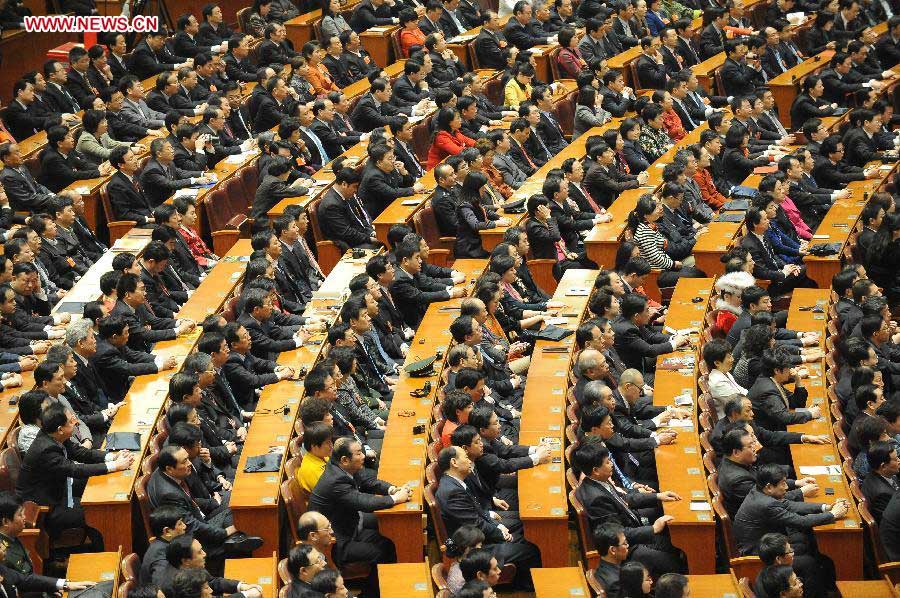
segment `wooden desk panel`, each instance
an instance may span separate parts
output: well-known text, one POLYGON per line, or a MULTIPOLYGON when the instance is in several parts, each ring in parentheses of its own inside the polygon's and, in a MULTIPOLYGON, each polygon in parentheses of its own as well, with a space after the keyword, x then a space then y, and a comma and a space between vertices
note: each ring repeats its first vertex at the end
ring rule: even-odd
POLYGON ((692 252, 696 261, 696 267, 702 270, 709 276, 715 276, 724 274, 724 265, 720 259, 733 245, 735 237, 742 223, 726 222, 711 222, 706 233, 699 236, 692 252))
POLYGON ((277 566, 278 560, 277 553, 273 553, 270 557, 231 559, 225 561, 224 577, 230 579, 236 579, 245 583, 261 585, 263 598, 276 598, 278 592, 279 578, 277 572, 277 566))
POLYGON ((394 59, 391 36, 400 26, 380 26, 378 27, 373 27, 360 34, 361 42, 365 50, 367 50, 375 64, 382 68, 386 67, 392 63, 394 59))
POLYGON ((113 581, 113 596, 117 596, 119 580, 119 569, 122 552, 120 547, 119 552, 109 552, 77 554, 72 554, 69 558, 66 574, 66 578, 70 581, 91 581, 98 582, 113 581))
POLYGON ((890 583, 886 580, 859 581, 837 581, 837 587, 842 597, 847 598, 858 598, 862 597, 871 598, 891 598, 896 596, 890 583))
POLYGON ((394 598, 432 598, 434 594, 431 579, 430 566, 427 560, 425 562, 413 563, 379 564, 378 569, 379 586, 382 596, 394 598))
POLYGON ((687 575, 692 598, 736 598, 742 595, 738 584, 733 574, 703 575, 692 575, 687 575))
POLYGON ((584 572, 580 567, 561 567, 557 568, 538 568, 532 569, 532 577, 535 589, 535 598, 543 598, 575 597, 582 596, 587 597, 592 595, 588 588, 584 572))
MULTIPOLYGON (((145 456, 151 433, 167 398, 169 380, 173 373, 179 371, 184 358, 192 351, 200 335, 198 328, 192 334, 157 343, 154 348, 154 354, 176 357, 178 364, 174 370, 136 377, 125 399, 125 404, 117 413, 111 424, 109 432, 139 432, 141 436, 141 450, 136 453, 135 465, 129 470, 90 477, 81 501, 88 524, 102 532, 106 545, 121 546, 125 553, 132 552, 132 489, 140 471, 141 460, 145 456)), ((224 259, 217 264, 181 309, 178 316, 200 321, 208 314, 219 309, 231 294, 242 276, 246 262, 230 260, 250 254, 249 240, 244 239, 235 244, 224 259)))

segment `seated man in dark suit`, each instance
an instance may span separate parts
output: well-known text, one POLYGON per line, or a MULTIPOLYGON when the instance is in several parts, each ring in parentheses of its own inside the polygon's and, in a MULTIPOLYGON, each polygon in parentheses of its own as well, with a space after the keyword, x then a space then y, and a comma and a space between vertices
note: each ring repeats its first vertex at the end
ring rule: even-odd
POLYGON ((642 55, 637 61, 637 71, 640 87, 645 88, 661 90, 666 88, 666 84, 669 77, 663 60, 663 56, 660 51, 661 43, 658 37, 653 37, 647 36, 640 39, 642 55))
POLYGON ((291 197, 296 197, 306 194, 306 187, 302 186, 304 178, 298 178, 291 184, 286 183, 292 172, 292 164, 288 158, 277 156, 271 163, 265 176, 261 180, 254 197, 249 216, 259 225, 268 221, 267 212, 283 199, 291 197))
POLYGON ((127 346, 129 333, 127 321, 118 316, 109 316, 99 321, 99 339, 97 345, 97 352, 90 358, 98 370, 104 374, 103 385, 109 400, 113 402, 119 402, 125 398, 132 377, 144 374, 153 374, 174 368, 176 364, 175 356, 171 356, 167 358, 133 350, 127 346))
MULTIPOLYGON (((166 565, 160 575, 161 579, 159 585, 160 589, 168 595, 191 596, 193 587, 200 586, 218 595, 228 595, 232 597, 261 598, 262 590, 260 586, 239 581, 211 575, 207 568, 207 557, 212 555, 206 552, 198 539, 192 533, 185 533, 171 540, 166 547, 166 565)), ((217 569, 221 568, 221 561, 209 564, 217 569)))
POLYGON ((51 538, 57 537, 61 531, 71 528, 84 528, 94 549, 102 551, 103 542, 99 532, 86 525, 84 512, 76 498, 79 487, 83 493, 84 484, 79 482, 93 476, 129 469, 134 461, 133 454, 126 452, 116 454, 84 448, 70 439, 78 420, 74 413, 57 402, 46 408, 41 415, 41 428, 23 459, 23 463, 16 485, 16 494, 22 498, 50 508, 43 522, 51 538))
POLYGON ((794 374, 790 364, 790 356, 787 348, 777 346, 773 349, 764 351, 762 362, 761 376, 755 381, 748 394, 754 409, 756 422, 767 429, 775 431, 785 431, 788 425, 804 423, 822 416, 818 404, 806 409, 808 392, 803 386, 800 378, 794 374), (796 385, 793 394, 783 387, 791 381, 796 385))
POLYGON ((535 46, 548 43, 554 36, 537 36, 532 34, 527 27, 531 20, 533 12, 531 4, 523 0, 519 0, 513 8, 513 15, 508 21, 503 30, 503 34, 509 42, 520 50, 527 50, 535 46))
POLYGON ((442 450, 438 457, 438 469, 440 479, 435 496, 448 534, 452 534, 462 525, 476 525, 485 535, 484 548, 490 551, 499 561, 515 563, 517 567, 516 586, 527 587, 530 583, 530 568, 540 567, 540 553, 536 546, 524 539, 522 523, 515 512, 495 509, 506 503, 495 498, 479 483, 474 473, 474 464, 462 447, 450 446, 442 450))
MULTIPOLYGON (((138 268, 141 278, 145 285, 146 297, 156 316, 173 318, 187 298, 187 293, 180 288, 170 287, 169 282, 164 276, 166 271, 169 267, 169 261, 171 253, 164 243, 157 241, 151 241, 140 258, 138 268)), ((131 268, 133 264, 127 264, 126 268, 131 268)))
POLYGON ((364 168, 358 192, 361 200, 369 217, 374 220, 390 203, 396 199, 422 192, 424 188, 423 184, 417 181, 402 167, 398 169, 395 163, 395 155, 392 148, 388 145, 379 143, 369 147, 369 153, 370 159, 368 165, 364 168))
POLYGON ((139 227, 152 219, 152 207, 137 178, 138 162, 133 152, 127 146, 113 149, 109 159, 110 165, 117 170, 110 179, 107 185, 107 192, 113 212, 114 220, 134 220, 139 227))
POLYGON ((633 293, 625 296, 621 302, 621 317, 612 324, 615 332, 615 348, 624 363, 629 367, 643 372, 652 369, 655 365, 646 365, 647 360, 655 360, 657 356, 671 352, 688 342, 687 337, 654 332, 648 326, 650 315, 647 299, 640 295, 633 293))
POLYGON ((377 564, 395 562, 396 550, 392 541, 378 533, 374 511, 386 509, 409 500, 411 490, 406 486, 394 486, 389 483, 361 473, 366 456, 359 441, 348 437, 340 437, 335 441, 329 462, 310 496, 308 509, 323 514, 332 524, 337 541, 332 553, 336 565, 352 562, 364 561, 372 565, 373 575, 370 579, 370 585, 374 578, 377 564))
POLYGON ((196 537, 201 543, 205 544, 210 553, 219 556, 223 554, 249 554, 262 545, 262 539, 239 532, 233 524, 231 511, 227 506, 223 506, 198 483, 191 485, 188 481, 193 472, 188 451, 181 446, 166 446, 160 451, 156 469, 151 476, 147 486, 147 492, 150 504, 154 509, 164 506, 173 507, 177 509, 188 533, 196 537))
POLYGON ((350 116, 353 125, 358 131, 369 132, 377 128, 386 126, 399 127, 411 113, 410 108, 402 108, 390 103, 392 91, 390 82, 386 79, 378 78, 371 82, 369 93, 364 95, 357 102, 350 116))
POLYGON ((110 314, 123 316, 129 326, 129 335, 128 346, 135 350, 149 353, 155 343, 161 340, 174 340, 178 334, 185 334, 194 328, 190 321, 180 321, 170 318, 159 318, 147 307, 145 286, 138 275, 131 273, 125 273, 119 279, 116 289, 117 302, 110 314))
POLYGON ((673 517, 664 515, 659 517, 651 524, 648 519, 637 513, 636 509, 658 509, 658 502, 682 500, 676 493, 669 491, 656 493, 624 492, 611 483, 613 468, 609 450, 596 443, 586 442, 579 446, 574 455, 574 467, 586 476, 575 492, 582 503, 592 525, 609 522, 616 522, 623 526, 625 535, 631 548, 631 558, 642 562, 654 576, 686 570, 679 550, 673 547, 666 532, 666 526, 673 517))
POLYGON ((154 206, 161 204, 179 189, 194 185, 202 185, 211 181, 200 171, 186 171, 179 168, 174 164, 175 151, 169 139, 156 138, 150 144, 151 158, 141 172, 140 177, 140 182, 147 197, 154 206))
POLYGON ((862 486, 863 493, 868 501, 870 511, 877 521, 881 520, 887 506, 890 501, 900 488, 900 482, 897 475, 900 470, 900 460, 897 455, 896 446, 891 442, 876 442, 867 450, 867 457, 871 472, 863 479, 862 486))
POLYGON ((34 88, 32 84, 23 79, 16 82, 13 87, 13 101, 7 106, 4 121, 15 140, 21 141, 43 130, 54 122, 52 118, 39 115, 31 108, 35 101, 34 88))
POLYGON ((614 522, 605 522, 597 526, 593 532, 593 536, 595 548, 600 556, 599 564, 594 571, 595 578, 602 584, 607 596, 618 596, 621 590, 620 581, 620 567, 628 559, 629 545, 625 535, 623 526, 614 522))
POLYGON ((374 249, 380 246, 370 219, 357 194, 361 177, 356 171, 345 167, 336 173, 334 184, 318 205, 318 216, 320 229, 325 239, 335 242, 343 250, 350 248, 374 249))
POLYGON ((770 281, 768 290, 774 297, 791 291, 796 288, 815 288, 817 284, 807 276, 805 266, 800 266, 796 264, 786 264, 776 256, 770 242, 765 233, 769 226, 769 219, 765 212, 755 207, 747 211, 745 218, 748 232, 741 241, 741 246, 748 250, 753 258, 755 264, 753 273, 756 278, 770 281))
POLYGON ((252 343, 250 333, 241 325, 237 323, 232 323, 225 327, 224 332, 230 351, 228 359, 221 368, 236 400, 242 409, 251 410, 257 401, 257 393, 264 385, 273 384, 281 380, 294 378, 294 371, 290 367, 279 366, 273 362, 257 358, 250 351, 252 343))
POLYGON ((740 508, 734 520, 735 534, 741 556, 758 554, 762 537, 770 533, 778 533, 786 535, 796 555, 809 555, 818 561, 819 573, 826 588, 833 588, 835 576, 832 561, 816 549, 811 533, 814 526, 829 524, 841 519, 847 514, 848 505, 845 499, 840 499, 832 504, 793 501, 785 500, 787 485, 785 469, 781 466, 767 463, 759 468, 755 487, 749 493, 740 508))
MULTIPOLYGON (((758 442, 747 429, 745 422, 735 422, 730 431, 726 432, 721 442, 722 457, 718 472, 719 485, 729 517, 734 518, 747 495, 756 483, 756 454, 758 442)), ((814 496, 819 490, 812 477, 799 480, 787 479, 789 491, 785 496, 785 500, 802 501, 805 496, 814 496)))
POLYGON ((252 340, 252 353, 259 359, 275 361, 281 352, 295 349, 301 347, 304 341, 309 338, 309 334, 297 326, 280 326, 273 318, 273 308, 268 293, 260 289, 247 289, 242 295, 243 313, 237 320, 249 333, 252 340))
POLYGON ((182 516, 181 510, 174 506, 166 505, 155 508, 150 514, 149 518, 151 531, 154 538, 150 543, 141 561, 141 566, 139 574, 139 580, 141 584, 151 584, 159 587, 168 563, 166 559, 166 548, 172 540, 186 533, 187 528, 182 516))
POLYGON ((417 280, 422 264, 419 244, 414 241, 403 241, 397 248, 395 252, 397 263, 394 281, 390 284, 390 291, 398 308, 403 315, 406 325, 413 329, 417 328, 427 310, 429 304, 438 301, 445 301, 451 298, 466 296, 465 289, 458 287, 450 287, 438 290, 423 290, 417 280))
POLYGON ((61 126, 53 126, 47 133, 48 147, 43 150, 40 155, 41 163, 41 174, 38 181, 51 190, 58 193, 70 184, 77 180, 97 178, 111 173, 111 169, 107 164, 99 168, 75 149, 75 141, 68 128, 61 126))
POLYGON ((762 582, 766 575, 766 571, 774 567, 790 567, 803 583, 804 594, 809 593, 810 596, 825 596, 827 593, 820 569, 814 558, 808 555, 797 555, 787 536, 780 533, 769 533, 760 538, 758 555, 764 566, 763 570, 759 573, 754 583, 753 590, 757 597, 766 598, 771 595, 766 592, 762 582))

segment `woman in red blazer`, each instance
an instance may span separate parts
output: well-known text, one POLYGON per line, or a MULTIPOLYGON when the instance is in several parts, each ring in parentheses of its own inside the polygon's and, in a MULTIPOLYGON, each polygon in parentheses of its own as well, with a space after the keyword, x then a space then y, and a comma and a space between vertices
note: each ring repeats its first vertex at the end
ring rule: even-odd
POLYGON ((462 150, 475 145, 475 141, 459 131, 462 123, 460 113, 453 108, 444 107, 439 112, 436 118, 436 127, 431 146, 428 153, 426 168, 431 170, 448 156, 459 154, 462 150))
POLYGON ((578 75, 587 65, 586 61, 582 58, 580 51, 577 47, 579 39, 574 28, 565 27, 558 33, 558 41, 562 49, 558 54, 556 59, 560 70, 560 74, 563 78, 576 79, 578 75))
POLYGON ((418 26, 418 15, 411 9, 404 9, 399 16, 400 23, 402 28, 399 34, 399 40, 404 57, 408 58, 410 54, 410 49, 414 47, 423 48, 425 43, 425 35, 418 26))

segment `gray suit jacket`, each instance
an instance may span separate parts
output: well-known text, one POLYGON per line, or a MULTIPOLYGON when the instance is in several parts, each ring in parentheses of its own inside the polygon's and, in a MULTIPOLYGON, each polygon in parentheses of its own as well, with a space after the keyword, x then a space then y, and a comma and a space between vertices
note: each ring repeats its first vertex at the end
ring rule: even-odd
POLYGON ((156 129, 164 126, 165 122, 165 114, 151 109, 144 100, 140 100, 139 106, 135 106, 131 100, 126 99, 122 105, 121 112, 130 120, 146 128, 156 129))
POLYGON ((502 175, 505 183, 514 188, 518 188, 527 178, 527 175, 519 168, 508 154, 502 154, 496 151, 493 160, 493 165, 502 175))

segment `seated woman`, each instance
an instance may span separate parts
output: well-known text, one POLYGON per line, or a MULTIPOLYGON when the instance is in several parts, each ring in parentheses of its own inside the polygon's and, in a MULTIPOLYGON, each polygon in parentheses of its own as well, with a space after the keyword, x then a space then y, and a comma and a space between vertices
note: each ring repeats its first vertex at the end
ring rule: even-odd
POLYGON ((629 215, 627 220, 626 229, 640 248, 641 256, 648 261, 651 267, 663 270, 658 277, 657 283, 660 288, 674 287, 680 277, 704 277, 705 273, 698 269, 691 266, 684 266, 682 261, 672 259, 666 252, 668 241, 659 230, 657 223, 663 215, 663 204, 651 195, 645 194, 639 199, 635 208, 629 215))
POLYGON ((525 101, 530 100, 532 91, 532 81, 535 75, 535 69, 528 63, 523 63, 513 66, 512 71, 513 75, 505 85, 504 90, 504 105, 511 109, 518 110, 520 104, 525 101))
POLYGON ((626 118, 622 123, 619 130, 623 139, 622 154, 632 174, 638 174, 644 171, 649 167, 650 163, 639 142, 642 128, 639 119, 626 118))
POLYGON ((812 239, 812 230, 802 216, 799 210, 792 200, 786 195, 790 185, 783 172, 776 172, 763 178, 758 185, 758 190, 771 196, 777 205, 776 216, 782 230, 786 232, 797 242, 812 239))
POLYGON ((263 37, 267 25, 271 22, 268 18, 270 12, 272 0, 254 0, 248 22, 248 29, 247 33, 258 39, 263 37))
POLYGON ((769 157, 749 158, 749 134, 747 129, 733 124, 726 133, 724 142, 725 148, 723 159, 724 172, 729 183, 736 186, 741 185, 746 178, 750 176, 755 168, 769 165, 771 160, 769 157))
POLYGON ((181 217, 181 224, 178 231, 186 243, 193 257, 201 267, 208 270, 214 266, 220 258, 211 251, 195 229, 197 218, 196 201, 191 197, 175 197, 172 202, 181 217))
POLYGON ((490 185, 506 200, 512 196, 513 190, 504 180, 502 175, 493 163, 493 160, 496 155, 495 147, 489 139, 485 138, 476 141, 475 148, 481 154, 481 170, 488 178, 490 185))
POLYGON ((340 91, 340 88, 336 85, 324 64, 322 62, 326 56, 326 52, 317 41, 309 41, 302 48, 302 56, 307 62, 307 67, 306 79, 313 89, 315 96, 322 96, 332 91, 340 91))
POLYGON ((663 107, 655 103, 649 103, 643 107, 640 114, 643 121, 639 139, 639 144, 648 160, 655 161, 669 150, 673 144, 672 138, 666 132, 664 125, 663 107))
POLYGON ((725 417, 725 404, 732 399, 748 396, 748 389, 737 383, 731 372, 734 362, 731 345, 725 339, 713 339, 705 344, 703 348, 703 358, 709 370, 708 379, 709 394, 713 400, 718 420, 725 417))
POLYGON ((83 129, 78 139, 75 149, 80 152, 88 159, 97 165, 108 160, 113 149, 120 147, 132 147, 131 143, 114 140, 109 134, 106 113, 96 110, 88 110, 83 114, 82 123, 83 129))
POLYGON ((421 30, 418 25, 419 18, 416 12, 411 9, 404 9, 399 16, 399 22, 402 28, 399 34, 401 48, 404 58, 408 58, 413 52, 420 50, 424 47, 426 35, 421 30))
POLYGON ((742 313, 742 305, 741 298, 743 290, 756 284, 753 276, 745 272, 732 272, 721 276, 716 280, 715 288, 719 295, 716 301, 715 308, 717 310, 716 325, 727 335, 734 323, 742 313))
POLYGON ((473 549, 481 548, 486 536, 476 525, 463 525, 457 529, 447 541, 445 554, 451 563, 446 574, 446 582, 452 596, 456 596, 465 584, 459 565, 460 560, 473 549))
POLYGON ((563 78, 576 79, 581 71, 587 67, 587 63, 583 58, 580 51, 577 47, 580 39, 575 29, 571 27, 563 27, 558 34, 558 41, 561 49, 556 58, 560 73, 563 78))
MULTIPOLYGON (((458 229, 454 249, 455 258, 486 258, 489 254, 483 247, 479 231, 500 226, 509 226, 510 220, 500 216, 484 207, 481 200, 482 191, 487 182, 487 178, 484 174, 475 172, 467 174, 463 182, 457 209, 458 229)), ((458 114, 455 119, 459 120, 458 114)))
POLYGON ((602 125, 609 121, 611 117, 610 113, 602 108, 602 102, 603 96, 592 86, 585 86, 580 89, 576 102, 573 130, 573 139, 577 138, 593 127, 597 127, 602 125))
POLYGON ((756 324, 743 331, 742 342, 742 351, 739 358, 733 367, 732 374, 734 379, 738 385, 746 389, 750 389, 756 379, 760 376, 762 369, 762 358, 764 351, 775 347, 774 333, 771 325, 763 324, 756 324))
POLYGON ((883 290, 885 296, 893 302, 900 296, 900 284, 898 280, 896 268, 900 262, 900 216, 892 212, 884 215, 881 225, 867 245, 863 259, 867 273, 883 290))
POLYGON ((663 126, 666 132, 671 139, 676 142, 681 141, 687 134, 687 133, 680 118, 674 109, 674 104, 672 96, 668 91, 657 90, 652 93, 651 98, 653 102, 659 104, 663 109, 663 126))
POLYGON ((458 111, 450 107, 444 107, 438 113, 435 119, 436 125, 428 155, 426 169, 431 170, 449 156, 458 154, 468 147, 474 147, 476 141, 461 132, 462 120, 458 111))
POLYGON ((501 290, 500 303, 505 313, 515 320, 515 328, 519 333, 524 328, 529 328, 544 320, 545 311, 549 305, 548 302, 531 302, 516 289, 515 282, 518 277, 515 258, 501 255, 492 258, 489 264, 489 271, 495 273, 500 277, 499 286, 501 290))
POLYGON ((754 199, 754 205, 759 209, 765 211, 769 221, 769 226, 765 233, 765 238, 768 239, 773 251, 778 258, 785 263, 801 265, 803 256, 808 254, 807 243, 798 240, 793 230, 785 230, 782 224, 777 220, 778 204, 769 194, 761 194, 754 199))
POLYGON ((663 11, 661 7, 661 0, 650 0, 648 3, 648 10, 646 16, 647 26, 651 36, 658 36, 670 21, 668 14, 663 11))
POLYGON ((342 4, 339 0, 323 0, 322 5, 322 19, 320 23, 322 39, 327 39, 330 37, 337 37, 343 32, 351 29, 348 23, 340 13, 342 4))
POLYGON ((558 280, 568 268, 596 269, 597 265, 588 259, 584 251, 579 252, 571 251, 562 238, 555 219, 551 217, 549 201, 545 196, 538 194, 530 197, 527 202, 527 210, 528 216, 525 227, 532 254, 537 259, 556 259, 553 269, 553 276, 558 280))

